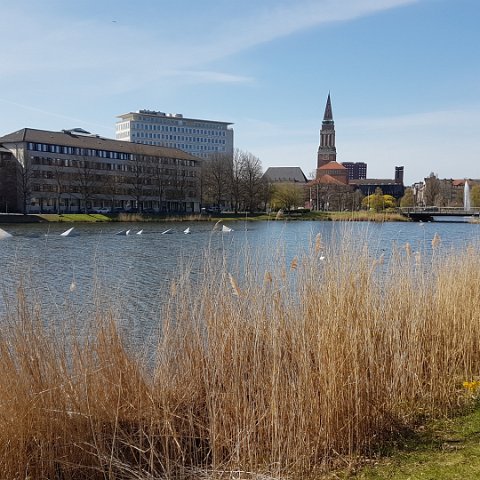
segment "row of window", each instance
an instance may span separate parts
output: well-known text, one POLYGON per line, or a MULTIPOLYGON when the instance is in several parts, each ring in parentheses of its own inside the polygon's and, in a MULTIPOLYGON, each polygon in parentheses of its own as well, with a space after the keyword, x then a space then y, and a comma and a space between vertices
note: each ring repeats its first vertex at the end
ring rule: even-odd
MULTIPOLYGON (((128 170, 124 167, 128 164, 120 164, 105 162, 96 162, 83 159, 73 158, 59 158, 39 156, 32 156, 32 163, 39 165, 71 167, 75 167, 88 165, 89 168, 93 168, 101 170, 128 170)), ((129 160, 133 162, 157 165, 171 165, 189 167, 195 167, 195 160, 190 160, 167 157, 154 157, 141 155, 139 156, 133 156, 129 160)))
POLYGON ((53 153, 86 157, 95 157, 119 160, 138 160, 138 156, 143 161, 165 164, 171 164, 189 166, 195 166, 195 161, 183 159, 134 154, 96 149, 91 149, 75 147, 29 142, 27 145, 28 150, 49 153, 53 153))
POLYGON ((160 134, 141 132, 132 132, 132 138, 144 138, 170 140, 197 143, 220 144, 225 145, 227 141, 219 139, 214 139, 199 137, 188 137, 177 135, 160 134))
MULTIPOLYGON (((57 167, 72 167, 82 172, 93 173, 100 171, 140 172, 152 175, 160 175, 196 177, 196 171, 191 169, 167 168, 168 164, 160 166, 162 164, 140 163, 116 164, 69 159, 41 157, 32 157, 32 165, 39 165, 57 167)), ((68 171, 44 170, 34 170, 41 173, 42 178, 53 178, 57 175, 68 175, 68 171)))
POLYGON ((146 140, 140 139, 142 140, 131 140, 136 143, 140 143, 148 145, 161 146, 180 149, 193 154, 193 155, 198 156, 207 156, 207 154, 203 155, 196 153, 201 151, 210 153, 215 152, 226 152, 226 147, 211 146, 205 145, 191 145, 165 141, 157 141, 159 140, 152 141, 146 140))
POLYGON ((217 130, 182 127, 171 126, 161 125, 143 124, 138 122, 131 122, 131 130, 146 130, 166 132, 182 133, 198 135, 219 136, 226 136, 226 130, 217 130))
POLYGON ((32 183, 32 192, 41 192, 63 194, 88 194, 90 197, 99 195, 114 196, 133 196, 140 194, 143 196, 157 196, 173 189, 179 191, 189 190, 189 197, 195 197, 194 193, 196 186, 195 182, 187 181, 180 183, 174 180, 170 180, 159 185, 152 181, 138 185, 127 184, 105 185, 97 185, 93 188, 93 184, 82 184, 80 181, 75 184, 47 183, 32 183))
POLYGON ((61 154, 83 156, 94 156, 102 158, 106 158, 122 160, 129 160, 133 158, 133 154, 95 149, 55 145, 51 144, 35 143, 29 142, 27 145, 28 150, 33 151, 45 152, 61 154))

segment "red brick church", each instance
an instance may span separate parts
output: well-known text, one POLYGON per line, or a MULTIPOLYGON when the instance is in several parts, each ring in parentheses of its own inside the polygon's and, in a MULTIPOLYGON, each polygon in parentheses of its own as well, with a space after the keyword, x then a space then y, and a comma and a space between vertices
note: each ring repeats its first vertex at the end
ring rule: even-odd
POLYGON ((337 156, 335 142, 335 127, 333 118, 330 94, 329 92, 328 96, 321 128, 320 133, 320 144, 318 150, 316 176, 312 183, 327 184, 348 185, 348 169, 336 162, 337 156))

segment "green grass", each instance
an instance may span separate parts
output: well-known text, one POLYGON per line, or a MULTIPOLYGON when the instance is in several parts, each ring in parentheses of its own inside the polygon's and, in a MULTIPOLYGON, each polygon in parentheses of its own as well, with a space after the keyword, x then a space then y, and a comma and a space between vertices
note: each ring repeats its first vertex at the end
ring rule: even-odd
POLYGON ((34 217, 38 220, 46 222, 92 223, 97 222, 136 222, 179 221, 200 221, 217 222, 218 220, 227 221, 273 221, 277 220, 284 221, 300 221, 304 220, 329 221, 369 221, 376 222, 409 221, 406 217, 396 213, 392 213, 359 211, 360 212, 312 212, 280 214, 276 213, 262 214, 229 213, 220 215, 149 215, 122 213, 118 215, 88 214, 43 214, 29 215, 30 218, 34 217))
POLYGON ((34 217, 38 217, 48 222, 104 222, 108 222, 113 220, 109 216, 101 214, 38 214, 34 217))
POLYGON ((382 480, 386 479, 397 480, 430 480, 475 479, 480 478, 480 409, 478 405, 475 410, 463 416, 432 421, 425 426, 418 429, 409 436, 404 438, 400 437, 391 448, 389 454, 374 460, 366 461, 367 465, 355 472, 351 469, 333 473, 324 478, 329 479, 382 480))
POLYGON ((282 250, 268 245, 258 258, 255 250, 245 249, 237 266, 220 252, 206 251, 201 281, 186 268, 164 285, 168 300, 158 313, 162 328, 152 365, 132 343, 129 333, 117 327, 123 302, 103 307, 104 291, 100 284, 91 301, 97 306, 91 317, 80 311, 70 320, 70 308, 65 308, 66 328, 49 325, 34 292, 18 279, 17 302, 7 302, 0 338, 0 479, 33 478, 148 480, 237 479, 408 479, 477 478, 480 466, 479 442, 480 412, 473 410, 462 418, 453 416, 475 404, 462 385, 464 381, 480 381, 480 249, 476 246, 446 254, 432 241, 432 253, 413 254, 408 244, 393 251, 390 261, 364 243, 345 234, 325 242, 318 234, 303 254, 288 261, 282 250), (442 420, 427 424, 425 418, 442 420))

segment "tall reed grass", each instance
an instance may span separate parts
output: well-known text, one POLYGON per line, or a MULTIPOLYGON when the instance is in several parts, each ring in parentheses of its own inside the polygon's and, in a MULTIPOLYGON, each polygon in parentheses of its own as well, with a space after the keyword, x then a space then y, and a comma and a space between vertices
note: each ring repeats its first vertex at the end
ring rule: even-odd
POLYGON ((324 246, 318 236, 306 254, 288 261, 282 256, 268 268, 246 256, 239 270, 225 262, 207 259, 201 285, 183 274, 170 288, 155 365, 147 366, 128 348, 127 339, 120 335, 112 312, 99 311, 89 336, 64 335, 50 331, 39 309, 20 286, 15 307, 10 306, 0 337, 0 477, 5 479, 48 478, 56 479, 253 478, 254 474, 299 478, 334 465, 339 459, 374 453, 393 434, 414 424, 425 415, 448 413, 468 401, 462 390, 462 380, 478 378, 480 371, 480 257, 476 248, 444 254, 436 243, 429 254, 411 252, 410 246, 394 249, 387 261, 348 239, 335 246, 324 246))

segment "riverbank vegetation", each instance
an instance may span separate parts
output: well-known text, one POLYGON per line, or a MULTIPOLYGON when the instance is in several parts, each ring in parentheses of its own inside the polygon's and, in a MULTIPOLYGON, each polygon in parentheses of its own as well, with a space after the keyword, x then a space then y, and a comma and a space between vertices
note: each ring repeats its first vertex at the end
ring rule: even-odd
POLYGON ((410 221, 407 217, 399 213, 394 209, 379 212, 372 210, 344 211, 340 212, 334 211, 311 211, 307 209, 302 209, 295 211, 285 212, 281 210, 270 213, 258 213, 254 214, 242 213, 235 214, 227 212, 220 214, 158 215, 135 213, 101 214, 39 214, 24 216, 18 216, 14 218, 15 222, 10 217, 7 223, 32 223, 38 222, 69 223, 133 222, 160 222, 211 221, 216 222, 221 219, 228 221, 279 221, 299 221, 304 220, 327 221, 366 221, 377 222, 410 221))
POLYGON ((454 252, 443 250, 438 235, 424 251, 413 251, 410 245, 396 247, 389 259, 355 240, 338 238, 325 245, 318 235, 305 255, 288 259, 280 252, 272 252, 272 261, 255 261, 254 252, 246 252, 237 266, 212 253, 206 256, 202 280, 185 270, 169 285, 168 302, 162 310, 156 360, 148 364, 117 327, 115 309, 98 308, 94 319, 78 319, 79 325, 92 324, 88 335, 78 335, 76 328, 50 327, 33 293, 18 283, 17 305, 7 304, 0 342, 0 478, 118 479, 191 478, 319 478, 329 470, 379 455, 401 434, 409 433, 428 419, 458 412, 475 402, 480 371, 480 253, 476 247, 454 252))

